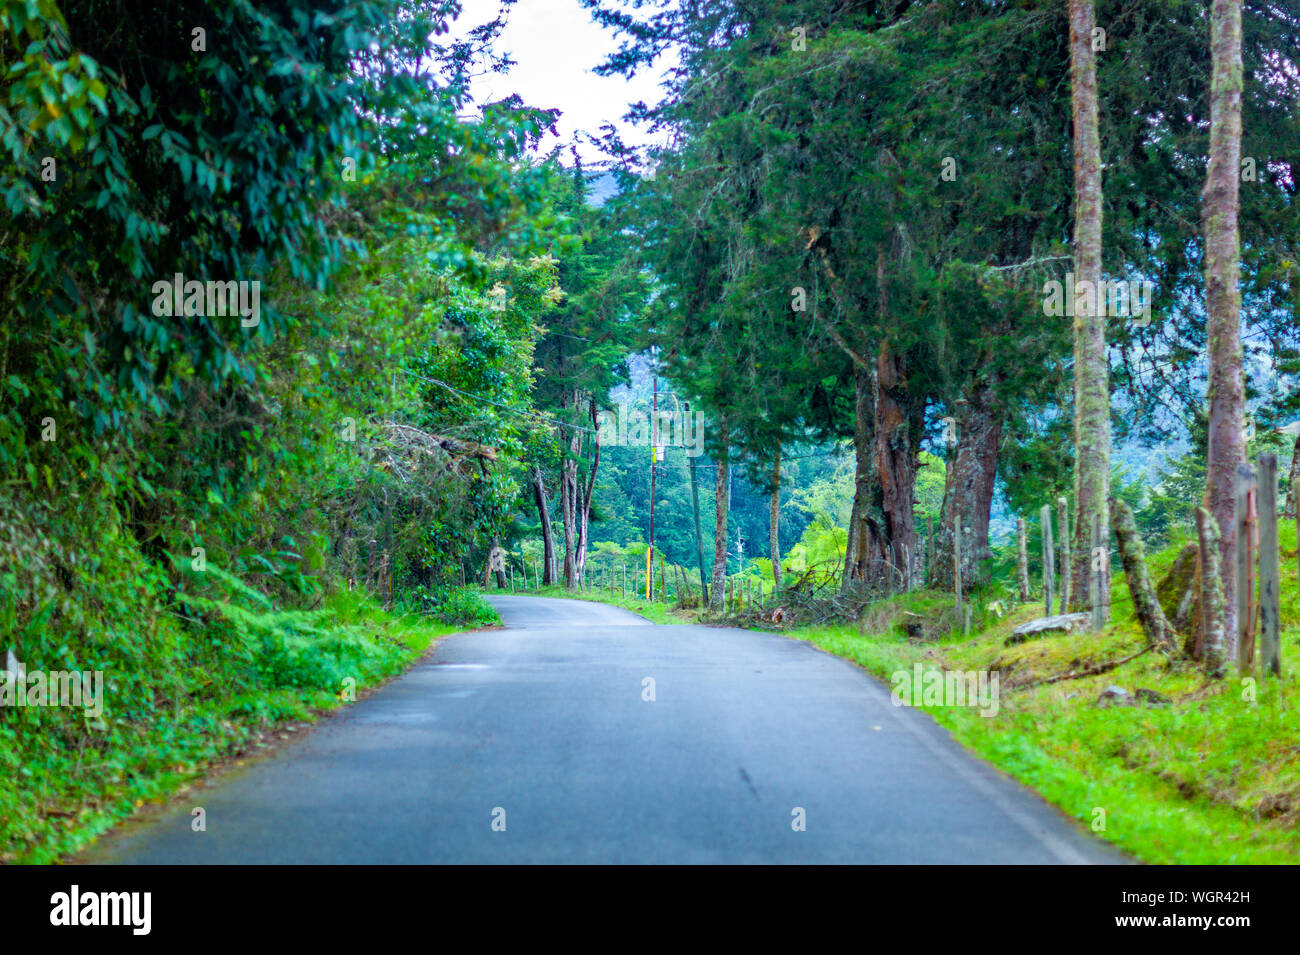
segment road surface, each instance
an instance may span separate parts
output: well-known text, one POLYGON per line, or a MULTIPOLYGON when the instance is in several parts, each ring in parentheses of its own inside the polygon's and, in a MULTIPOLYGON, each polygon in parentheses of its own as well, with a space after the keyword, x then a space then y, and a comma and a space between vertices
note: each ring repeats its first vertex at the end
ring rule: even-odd
POLYGON ((493 596, 507 628, 450 636, 416 668, 314 728, 273 756, 196 790, 152 820, 123 827, 87 852, 85 861, 99 863, 1097 863, 1127 861, 1030 792, 967 753, 922 713, 891 705, 889 689, 853 666, 797 640, 731 629, 653 625, 629 612, 595 603, 520 596, 493 596), (191 829, 192 806, 206 811, 206 832, 191 829))

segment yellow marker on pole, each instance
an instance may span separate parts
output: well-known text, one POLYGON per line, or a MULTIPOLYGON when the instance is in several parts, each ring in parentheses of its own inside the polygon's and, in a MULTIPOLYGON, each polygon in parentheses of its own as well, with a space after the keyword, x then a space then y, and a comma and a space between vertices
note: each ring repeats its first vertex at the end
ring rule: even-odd
MULTIPOLYGON (((646 581, 645 598, 648 602, 651 598, 653 536, 654 530, 654 492, 655 464, 658 459, 658 449, 654 440, 654 435, 652 431, 652 438, 650 443, 651 465, 651 500, 650 523, 650 540, 646 553, 646 581)), ((657 408, 657 378, 656 380, 656 410, 657 408)))

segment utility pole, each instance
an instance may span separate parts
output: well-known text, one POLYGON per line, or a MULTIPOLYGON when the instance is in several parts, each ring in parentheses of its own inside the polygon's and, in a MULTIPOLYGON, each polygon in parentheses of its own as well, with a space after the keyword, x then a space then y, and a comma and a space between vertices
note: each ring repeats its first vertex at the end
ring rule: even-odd
MULTIPOLYGON (((709 603, 708 588, 708 579, 705 573, 705 569, 700 521, 696 464, 696 457, 688 453, 697 549, 697 555, 702 587, 702 607, 707 607, 709 603)), ((690 415, 690 408, 689 403, 686 407, 686 413, 690 415)))
POLYGON ((646 599, 650 600, 655 535, 654 520, 656 477, 656 464, 658 456, 658 442, 657 389, 658 381, 656 373, 653 388, 650 448, 651 452, 650 491, 649 546, 647 552, 647 570, 646 599))

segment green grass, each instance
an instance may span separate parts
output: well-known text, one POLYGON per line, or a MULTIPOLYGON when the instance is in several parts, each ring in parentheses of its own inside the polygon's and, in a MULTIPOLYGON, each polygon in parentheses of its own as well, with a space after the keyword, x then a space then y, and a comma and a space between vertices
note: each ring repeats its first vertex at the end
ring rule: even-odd
POLYGON ((280 647, 273 664, 260 663, 260 678, 226 686, 218 676, 204 685, 192 674, 143 673, 131 689, 136 695, 140 684, 151 697, 150 706, 116 707, 114 694, 105 692, 105 730, 73 732, 66 724, 78 716, 56 708, 14 709, 0 726, 0 764, 5 782, 0 788, 0 861, 26 863, 54 862, 88 845, 101 833, 147 804, 162 803, 220 760, 244 754, 285 724, 313 721, 322 713, 345 704, 349 691, 339 677, 352 678, 358 691, 378 685, 407 667, 440 637, 463 628, 424 615, 388 613, 360 591, 335 594, 310 616, 310 629, 298 634, 290 657, 280 647))

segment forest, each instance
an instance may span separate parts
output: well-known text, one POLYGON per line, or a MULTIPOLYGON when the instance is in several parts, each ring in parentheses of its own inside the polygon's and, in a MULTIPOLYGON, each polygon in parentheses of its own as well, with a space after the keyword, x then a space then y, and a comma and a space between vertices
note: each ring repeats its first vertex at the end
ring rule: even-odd
POLYGON ((608 78, 661 71, 661 99, 630 104, 628 117, 651 138, 593 129, 584 144, 552 145, 560 104, 475 97, 474 77, 510 74, 501 39, 516 1, 476 6, 453 0, 5 1, 1 5, 0 306, 0 646, 9 698, 0 695, 0 862, 53 861, 211 765, 401 672, 444 635, 497 623, 490 595, 513 590, 608 601, 675 621, 798 633, 884 677, 922 657, 1000 674, 1029 701, 993 720, 951 716, 974 748, 1086 822, 1093 803, 1066 806, 1088 773, 1143 806, 1198 799, 1204 815, 1175 825, 1155 811, 1119 843, 1148 861, 1296 861, 1300 768, 1286 706, 1300 701, 1300 569, 1295 522, 1300 480, 1300 5, 1293 0, 579 0, 618 45, 596 70, 608 78), (1165 704, 1141 731, 1073 712, 1054 690, 1079 678, 1089 705, 1130 667, 1165 704), (12 702, 17 669, 104 673, 103 713, 12 702), (1231 851, 1204 847, 1213 828, 1243 833, 1231 851), (1031 757, 1016 751, 1016 733, 1050 736, 1031 757), (1048 637, 1010 629, 1048 617, 1048 637))

